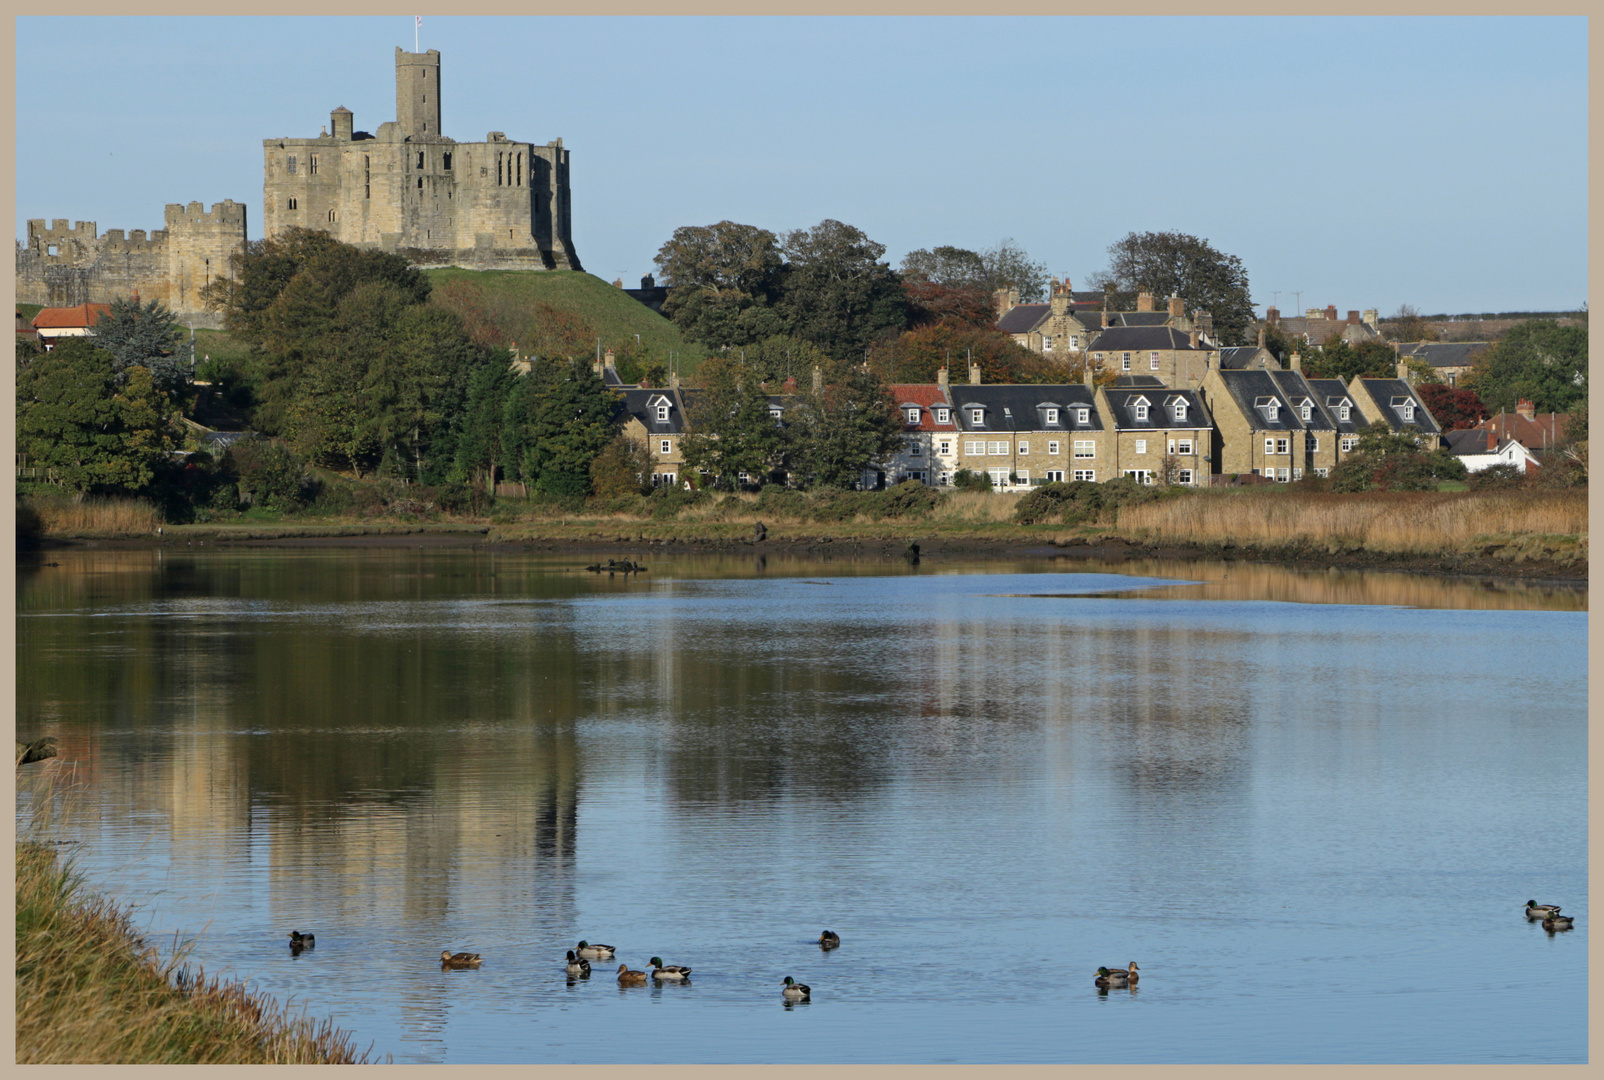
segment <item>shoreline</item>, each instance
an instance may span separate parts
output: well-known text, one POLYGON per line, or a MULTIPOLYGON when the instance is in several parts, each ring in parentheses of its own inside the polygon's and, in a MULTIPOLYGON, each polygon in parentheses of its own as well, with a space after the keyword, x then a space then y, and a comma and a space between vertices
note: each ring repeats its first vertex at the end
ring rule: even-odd
MULTIPOLYGON (((1114 535, 1062 537, 1063 530, 1044 531, 1040 536, 949 535, 906 527, 864 535, 817 533, 783 535, 779 525, 761 542, 735 536, 647 536, 644 529, 585 528, 582 535, 499 535, 496 526, 178 526, 157 537, 42 537, 37 547, 17 553, 21 559, 63 549, 287 548, 291 549, 386 548, 475 548, 570 553, 577 558, 594 555, 649 557, 652 553, 829 555, 858 559, 903 559, 910 543, 918 543, 920 558, 1077 558, 1114 562, 1138 559, 1189 561, 1213 559, 1311 571, 1366 570, 1454 577, 1497 578, 1584 588, 1589 580, 1586 561, 1561 561, 1544 557, 1543 551, 1516 551, 1513 557, 1446 551, 1428 554, 1395 553, 1357 548, 1333 551, 1302 544, 1278 549, 1238 544, 1160 544, 1114 535)), ((543 531, 550 533, 577 531, 571 527, 543 531)))

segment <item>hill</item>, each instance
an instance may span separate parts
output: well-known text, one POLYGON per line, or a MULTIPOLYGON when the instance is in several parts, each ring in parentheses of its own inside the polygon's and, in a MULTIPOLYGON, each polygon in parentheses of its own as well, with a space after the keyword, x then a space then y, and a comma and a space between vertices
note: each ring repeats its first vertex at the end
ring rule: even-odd
POLYGON ((633 299, 621 289, 587 273, 571 271, 478 271, 455 268, 438 268, 424 271, 434 288, 437 301, 446 289, 472 288, 489 317, 504 325, 512 321, 508 313, 524 312, 541 303, 579 315, 601 341, 602 349, 612 348, 622 356, 628 351, 644 350, 646 360, 675 361, 682 376, 691 376, 706 349, 684 340, 675 324, 633 299))

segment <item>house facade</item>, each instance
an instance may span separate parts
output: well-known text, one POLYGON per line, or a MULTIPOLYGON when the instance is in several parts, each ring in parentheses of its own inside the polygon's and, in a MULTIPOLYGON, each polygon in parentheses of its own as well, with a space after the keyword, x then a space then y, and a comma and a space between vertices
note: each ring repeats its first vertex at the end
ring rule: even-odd
POLYGON ((1127 475, 1145 484, 1164 482, 1193 486, 1209 485, 1212 420, 1197 391, 1114 386, 1097 388, 1095 398, 1101 415, 1106 418, 1109 436, 1103 442, 1108 479, 1127 475))

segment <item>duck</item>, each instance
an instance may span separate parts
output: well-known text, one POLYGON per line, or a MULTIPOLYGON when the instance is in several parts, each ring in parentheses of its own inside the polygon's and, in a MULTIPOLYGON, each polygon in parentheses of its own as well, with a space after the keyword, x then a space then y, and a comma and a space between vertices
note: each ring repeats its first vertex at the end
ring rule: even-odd
POLYGON ((622 986, 644 985, 648 978, 646 972, 628 969, 626 964, 620 963, 618 970, 617 981, 622 986))
POLYGON ((601 944, 592 944, 585 940, 579 940, 576 951, 578 956, 587 959, 612 959, 616 950, 613 946, 601 944))
POLYGON ((477 968, 481 962, 481 954, 465 952, 452 953, 448 950, 442 950, 441 959, 442 968, 477 968))
POLYGON ((566 957, 567 962, 565 970, 568 974, 578 976, 588 976, 591 972, 591 967, 589 962, 583 958, 579 958, 573 950, 568 950, 566 957))
POLYGON ((1550 915, 1543 919, 1542 924, 1543 929, 1551 932, 1569 930, 1573 927, 1574 917, 1562 916, 1556 913, 1550 915))
POLYGON ((1133 986, 1137 984, 1139 980, 1138 966, 1135 961, 1131 961, 1127 970, 1128 974, 1128 982, 1133 986))
POLYGON ((783 982, 782 997, 789 1001, 810 1000, 810 989, 807 985, 796 982, 793 977, 787 976, 783 982))
POLYGON ((1533 900, 1528 900, 1525 914, 1528 919, 1542 919, 1558 913, 1562 909, 1557 905, 1539 905, 1533 900))
POLYGON ((1094 985, 1101 988, 1125 988, 1129 986, 1130 972, 1125 969, 1115 969, 1111 970, 1106 967, 1100 967, 1097 971, 1097 976, 1094 981, 1094 985))
POLYGON ((833 931, 827 929, 823 931, 818 940, 818 944, 825 949, 832 949, 840 946, 841 940, 838 934, 833 931))
POLYGON ((650 959, 650 974, 654 979, 665 980, 686 980, 691 973, 691 968, 679 965, 663 965, 661 958, 655 956, 650 959))
POLYGON ((315 947, 315 935, 309 932, 304 934, 296 930, 292 930, 289 935, 290 939, 290 945, 292 949, 299 949, 315 947))

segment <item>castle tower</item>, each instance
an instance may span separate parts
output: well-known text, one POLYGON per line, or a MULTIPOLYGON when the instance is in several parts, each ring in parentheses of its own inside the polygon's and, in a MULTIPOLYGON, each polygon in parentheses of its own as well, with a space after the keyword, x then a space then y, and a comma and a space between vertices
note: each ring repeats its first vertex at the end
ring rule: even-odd
POLYGON ((407 53, 398 46, 395 53, 397 122, 401 136, 428 139, 437 138, 441 135, 440 84, 440 54, 438 50, 429 50, 423 53, 407 53))

